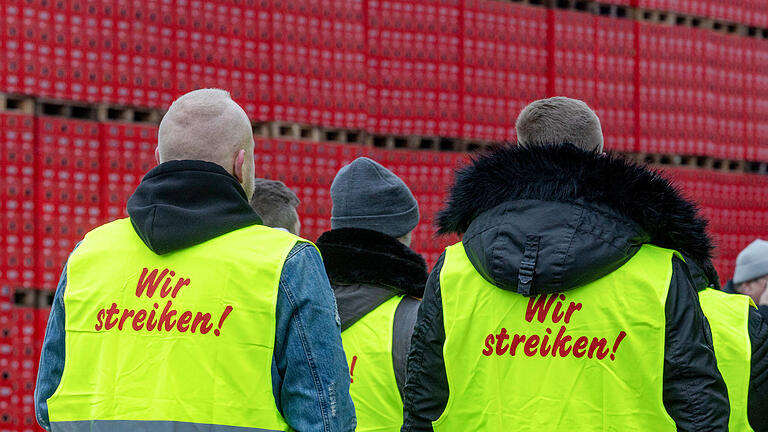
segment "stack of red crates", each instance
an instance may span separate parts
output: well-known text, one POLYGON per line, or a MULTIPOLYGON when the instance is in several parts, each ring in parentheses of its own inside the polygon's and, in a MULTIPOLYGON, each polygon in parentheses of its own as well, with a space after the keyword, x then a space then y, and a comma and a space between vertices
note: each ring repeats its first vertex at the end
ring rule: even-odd
MULTIPOLYGON (((322 12, 319 8, 314 8, 305 1, 294 2, 286 0, 276 0, 270 4, 271 17, 272 78, 273 113, 275 117, 292 122, 307 123, 309 119, 309 64, 311 60, 322 61, 321 59, 311 59, 309 54, 310 40, 308 32, 312 18, 316 21, 320 20, 322 12)), ((332 33, 330 28, 326 28, 327 33, 332 33)), ((318 33, 317 41, 319 41, 321 33, 318 33)))
POLYGON ((288 1, 275 1, 269 4, 271 32, 271 59, 272 73, 270 77, 273 116, 281 120, 341 127, 361 128, 365 127, 365 67, 365 30, 363 18, 363 2, 359 0, 336 0, 324 2, 316 0, 303 0, 298 2, 288 1))
POLYGON ((437 15, 438 19, 436 28, 437 38, 437 79, 438 83, 437 100, 437 116, 433 115, 431 110, 425 120, 424 130, 430 134, 435 130, 437 135, 451 137, 461 136, 461 130, 463 98, 461 73, 463 69, 461 31, 462 21, 460 1, 452 0, 437 1, 437 15))
MULTIPOLYGON (((421 134, 492 140, 513 140, 515 115, 528 102, 549 92, 582 98, 599 110, 612 147, 652 152, 680 152, 735 159, 745 157, 766 161, 766 67, 764 57, 768 41, 725 35, 706 30, 600 17, 587 13, 556 10, 488 0, 430 0, 424 3, 407 0, 243 0, 228 4, 195 0, 28 0, 8 0, 0 11, 3 24, 1 90, 82 101, 165 108, 177 96, 195 87, 227 87, 253 119, 296 122, 398 135, 421 134), (640 40, 632 39, 637 25, 640 40)), ((755 26, 768 15, 766 0, 743 0, 723 8, 722 2, 647 0, 638 6, 750 22, 755 26)))
POLYGON ((596 17, 596 26, 595 74, 596 78, 594 108, 600 118, 606 144, 611 150, 635 151, 637 146, 635 134, 635 109, 634 105, 635 91, 635 48, 634 25, 633 21, 596 17))
POLYGON ((21 45, 20 40, 22 28, 22 10, 20 1, 8 1, 0 5, 0 24, 2 22, 0 38, 0 59, 2 66, 0 76, 0 89, 11 92, 20 92, 22 89, 21 74, 22 62, 21 62, 20 49, 21 45))
POLYGON ((714 262, 723 283, 732 277, 737 254, 755 239, 765 235, 768 230, 768 178, 763 175, 694 170, 681 168, 667 170, 668 174, 674 179, 677 186, 690 198, 699 203, 703 216, 710 220, 709 229, 716 242, 717 249, 714 262))
POLYGON ((745 157, 745 127, 744 92, 745 73, 742 67, 748 70, 747 61, 745 57, 744 38, 713 33, 707 34, 706 49, 707 65, 705 69, 705 80, 709 85, 709 90, 706 97, 706 103, 712 122, 708 128, 712 145, 708 154, 716 157, 741 160, 745 157))
POLYGON ((101 223, 101 194, 100 139, 98 123, 53 117, 38 117, 36 121, 36 134, 39 159, 34 179, 39 188, 36 196, 38 241, 36 248, 39 263, 36 282, 38 287, 54 289, 64 261, 77 242, 81 240, 86 232, 101 223))
POLYGON ((101 162, 104 169, 105 182, 101 185, 102 206, 101 211, 104 220, 113 220, 127 216, 125 205, 128 199, 145 174, 156 164, 154 153, 157 144, 157 126, 114 122, 99 123, 101 138, 101 162))
POLYGON ((546 18, 547 13, 544 9, 507 3, 477 0, 465 3, 463 49, 463 83, 464 95, 461 107, 463 111, 463 123, 462 136, 499 141, 514 140, 514 122, 519 112, 529 101, 546 96, 546 45, 547 41, 546 18))
POLYGON ((758 94, 758 78, 762 73, 756 66, 758 61, 756 57, 757 49, 758 45, 754 39, 750 39, 741 42, 743 53, 743 65, 740 69, 743 76, 743 81, 742 96, 743 102, 742 117, 744 129, 742 142, 743 148, 743 157, 747 160, 757 160, 756 150, 758 146, 757 126, 758 120, 758 114, 757 109, 759 97, 758 94))
POLYGON ((705 37, 709 34, 699 30, 681 27, 639 24, 639 51, 640 73, 639 77, 640 133, 640 144, 637 150, 657 153, 674 153, 708 155, 712 153, 712 143, 706 133, 709 113, 706 98, 706 90, 710 87, 705 78, 706 52, 705 37))
POLYGON ((752 71, 749 75, 749 86, 746 91, 752 96, 748 100, 748 108, 752 108, 749 114, 752 120, 748 125, 747 131, 748 137, 753 136, 752 145, 746 149, 748 159, 763 162, 768 161, 768 40, 754 40, 752 44, 753 56, 752 71))
POLYGON ((40 321, 43 317, 39 310, 32 307, 19 307, 12 304, 11 299, 7 298, 0 305, 0 430, 6 431, 31 432, 39 430, 35 419, 34 402, 34 391, 39 361, 40 345, 43 335, 40 321))
POLYGON ((312 63, 309 93, 312 100, 309 123, 342 128, 363 129, 367 126, 367 100, 366 31, 364 17, 365 2, 361 0, 331 0, 313 4, 313 8, 322 10, 319 33, 312 26, 308 30, 307 35, 312 47, 309 58, 312 63), (320 64, 313 62, 318 52, 320 56, 320 64))
POLYGON ((403 135, 413 134, 426 135, 438 135, 438 114, 447 113, 444 133, 458 132, 448 123, 458 120, 458 110, 440 108, 445 104, 458 103, 458 97, 446 97, 452 91, 457 92, 458 72, 445 65, 457 64, 458 58, 458 8, 454 2, 446 0, 417 3, 400 0, 385 0, 376 2, 368 2, 368 128, 374 132, 403 135))
POLYGON ((70 51, 68 22, 68 16, 64 1, 52 4, 42 1, 30 1, 23 3, 21 10, 21 22, 18 55, 23 66, 22 72, 21 91, 28 94, 35 94, 58 97, 67 97, 65 80, 69 67, 67 55, 70 51))
POLYGON ((583 100, 593 106, 596 100, 595 88, 596 20, 596 16, 579 12, 564 11, 554 14, 554 93, 558 95, 566 95, 583 100))
POLYGON ((0 265, 3 286, 0 291, 0 295, 11 287, 19 287, 32 288, 35 283, 35 218, 36 214, 35 197, 35 180, 34 119, 31 115, 2 113, 0 116, 2 153, 0 165, 3 174, 2 199, 0 199, 0 219, 2 226, 0 236, 4 252, 3 261, 0 265))
POLYGON ((1 113, 0 118, 0 167, 3 173, 3 186, 0 192, 0 240, 3 252, 0 264, 0 430, 32 431, 35 423, 33 397, 37 364, 38 345, 41 337, 36 328, 37 314, 34 308, 13 306, 13 295, 17 288, 30 289, 36 287, 35 232, 36 208, 35 203, 35 184, 34 117, 25 114, 1 113))

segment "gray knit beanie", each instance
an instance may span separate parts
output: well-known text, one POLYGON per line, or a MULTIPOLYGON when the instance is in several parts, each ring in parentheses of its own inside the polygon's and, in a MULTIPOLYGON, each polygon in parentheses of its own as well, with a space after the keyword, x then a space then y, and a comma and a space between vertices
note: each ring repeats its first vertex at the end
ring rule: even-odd
POLYGON ((738 284, 760 278, 768 274, 768 241, 757 239, 740 252, 737 258, 733 279, 733 284, 738 284))
POLYGON ((331 224, 332 229, 347 228, 358 228, 378 231, 395 238, 404 236, 415 228, 419 221, 418 203, 405 183, 393 173, 375 161, 365 157, 360 157, 340 169, 331 186, 332 211, 331 224))

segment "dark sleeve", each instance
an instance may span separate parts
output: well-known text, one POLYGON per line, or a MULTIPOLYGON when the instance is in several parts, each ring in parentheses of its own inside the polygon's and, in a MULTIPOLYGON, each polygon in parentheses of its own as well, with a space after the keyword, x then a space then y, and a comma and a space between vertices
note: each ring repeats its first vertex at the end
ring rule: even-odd
POLYGON ((763 432, 768 431, 768 320, 756 309, 750 307, 749 316, 749 331, 752 351, 751 358, 751 372, 748 402, 748 416, 750 424, 755 432, 763 432))
POLYGON ((663 399, 666 410, 675 422, 679 431, 727 431, 730 411, 726 386, 718 369, 712 343, 711 331, 701 309, 691 276, 684 262, 674 257, 672 265, 673 271, 666 303, 666 334, 665 347, 663 399))
POLYGON ((416 431, 433 431, 432 422, 440 416, 446 407, 449 391, 443 356, 443 347, 445 340, 442 305, 439 282, 439 276, 445 255, 441 255, 427 282, 424 297, 418 312, 416 325, 411 342, 411 349, 408 357, 407 376, 404 394, 404 417, 403 432, 416 431))
POLYGON ((402 399, 406 378, 406 371, 407 359, 410 349, 411 340, 416 322, 420 302, 418 299, 408 296, 404 296, 400 302, 395 312, 393 328, 393 346, 392 350, 393 364, 398 389, 402 399))

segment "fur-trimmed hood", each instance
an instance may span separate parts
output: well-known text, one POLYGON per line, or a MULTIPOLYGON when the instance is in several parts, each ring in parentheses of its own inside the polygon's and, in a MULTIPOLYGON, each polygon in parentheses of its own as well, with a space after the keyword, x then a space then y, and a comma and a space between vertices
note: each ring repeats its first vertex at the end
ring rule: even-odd
POLYGON ((707 268, 711 268, 712 243, 706 232, 706 221, 698 215, 695 205, 683 198, 668 180, 655 171, 613 155, 586 152, 569 145, 530 148, 510 146, 496 148, 473 159, 470 164, 457 172, 447 205, 438 216, 439 233, 464 234, 463 243, 474 266, 489 281, 502 288, 531 295, 542 293, 563 291, 596 280, 627 262, 644 242, 676 250, 707 268), (537 263, 530 277, 519 270, 524 257, 537 263))
POLYGON ((353 228, 343 228, 326 232, 319 237, 316 243, 322 254, 328 276, 332 284, 363 284, 374 285, 386 288, 396 295, 404 294, 418 298, 422 298, 428 274, 425 259, 393 237, 372 230, 353 228))

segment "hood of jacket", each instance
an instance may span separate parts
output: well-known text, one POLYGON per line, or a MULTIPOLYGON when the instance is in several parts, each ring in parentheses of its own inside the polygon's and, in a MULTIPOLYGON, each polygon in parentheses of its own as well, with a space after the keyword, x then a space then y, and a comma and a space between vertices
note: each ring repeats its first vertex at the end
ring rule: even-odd
POLYGON ((556 146, 528 148, 520 146, 499 147, 474 158, 469 165, 458 171, 446 207, 438 214, 437 225, 441 234, 463 234, 463 244, 472 264, 484 278, 500 288, 531 295, 565 291, 593 281, 615 270, 625 263, 646 243, 676 250, 705 268, 711 268, 712 243, 706 232, 706 221, 698 215, 695 205, 688 201, 659 173, 615 155, 586 152, 567 144, 556 146))
POLYGON ((127 210, 134 229, 146 245, 157 254, 164 254, 196 245, 227 233, 250 225, 261 224, 261 220, 248 203, 245 192, 237 180, 219 165, 199 160, 179 160, 162 163, 147 173, 127 203, 127 210))
POLYGON ((377 231, 354 228, 342 228, 323 233, 318 239, 316 243, 321 252, 326 270, 333 288, 341 324, 341 330, 344 331, 367 314, 394 296, 403 294, 419 298, 423 297, 427 276, 427 268, 424 259, 418 254, 394 238, 377 231))
POLYGON ((318 239, 316 243, 321 252, 327 273, 332 284, 350 284, 373 285, 386 289, 394 295, 408 295, 418 298, 423 297, 426 281, 428 276, 426 263, 422 256, 391 236, 372 230, 353 228, 342 228, 325 232, 318 239))

